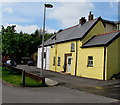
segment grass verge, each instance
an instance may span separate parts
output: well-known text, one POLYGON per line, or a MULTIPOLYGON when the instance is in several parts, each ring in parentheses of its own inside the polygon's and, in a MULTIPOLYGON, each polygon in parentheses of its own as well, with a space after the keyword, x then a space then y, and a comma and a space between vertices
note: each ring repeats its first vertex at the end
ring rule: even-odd
MULTIPOLYGON (((11 72, 8 67, 7 69, 2 68, 2 70, 0 70, 1 73, 2 71, 2 79, 9 83, 13 84, 14 85, 20 86, 21 82, 21 79, 22 77, 20 73, 13 71, 11 72)), ((28 77, 26 77, 25 80, 25 87, 44 87, 45 85, 40 82, 38 82, 28 77)))
POLYGON ((0 67, 0 79, 2 79, 2 67, 0 67))

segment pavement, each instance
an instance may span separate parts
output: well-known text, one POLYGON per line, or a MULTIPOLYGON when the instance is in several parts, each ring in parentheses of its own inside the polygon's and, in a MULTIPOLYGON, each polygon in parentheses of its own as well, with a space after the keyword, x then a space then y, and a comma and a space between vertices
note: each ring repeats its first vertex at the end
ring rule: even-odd
POLYGON ((45 78, 45 84, 48 86, 57 86, 59 83, 57 81, 47 78, 45 78))
MULTIPOLYGON (((65 84, 69 84, 73 85, 71 84, 78 86, 83 86, 81 87, 86 86, 90 87, 93 86, 104 86, 113 85, 120 84, 120 79, 118 80, 108 80, 106 81, 94 79, 81 77, 70 75, 69 75, 62 73, 52 71, 48 70, 43 70, 43 76, 45 76, 45 78, 49 78, 51 80, 58 82, 60 85, 65 84)), ((26 71, 37 75, 40 76, 40 74, 41 70, 35 66, 19 65, 15 68, 23 69, 26 70, 26 71)))

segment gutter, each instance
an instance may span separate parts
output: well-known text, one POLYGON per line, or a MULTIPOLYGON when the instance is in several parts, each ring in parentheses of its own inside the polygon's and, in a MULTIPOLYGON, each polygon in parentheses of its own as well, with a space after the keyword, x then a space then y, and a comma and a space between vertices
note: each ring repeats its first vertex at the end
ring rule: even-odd
POLYGON ((104 62, 103 75, 103 79, 105 82, 105 79, 106 75, 105 77, 106 72, 105 67, 106 69, 106 46, 104 46, 104 62))

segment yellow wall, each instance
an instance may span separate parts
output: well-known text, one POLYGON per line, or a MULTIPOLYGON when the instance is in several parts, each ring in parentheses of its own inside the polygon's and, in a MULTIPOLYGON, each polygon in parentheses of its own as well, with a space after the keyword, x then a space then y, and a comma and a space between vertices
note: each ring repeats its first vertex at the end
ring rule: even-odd
POLYGON ((81 48, 79 49, 78 62, 77 76, 87 77, 88 78, 103 79, 103 75, 104 61, 104 48, 102 47, 93 47, 89 48, 81 48), (87 66, 88 62, 88 56, 93 56, 93 67, 89 67, 87 66))
POLYGON ((105 32, 105 29, 102 22, 100 20, 92 29, 87 35, 88 36, 84 37, 84 39, 82 41, 83 44, 86 42, 95 35, 101 34, 105 32))
POLYGON ((57 49, 57 53, 55 55, 55 48, 51 48, 50 53, 50 59, 51 61, 50 66, 50 70, 56 71, 59 72, 64 71, 63 65, 64 67, 65 54, 70 54, 71 53, 72 55, 72 59, 71 70, 71 74, 74 75, 75 73, 75 64, 76 56, 76 52, 71 52, 71 47, 71 43, 74 43, 75 45, 75 49, 76 51, 76 41, 71 41, 69 42, 57 44, 55 45, 57 49), (56 64, 54 67, 53 65, 53 57, 56 56, 56 64), (60 59, 61 63, 60 61, 60 66, 58 66, 58 56, 61 57, 61 61, 60 59), (56 66, 56 69, 55 67, 56 66))
POLYGON ((50 48, 50 68, 49 69, 53 71, 55 71, 55 66, 53 66, 53 59, 55 58, 53 58, 56 54, 55 55, 56 51, 56 46, 55 45, 51 45, 54 47, 50 48))
POLYGON ((120 62, 120 41, 120 37, 118 38, 110 44, 107 48, 107 57, 106 55, 107 60, 107 64, 105 65, 107 65, 106 70, 106 76, 107 74, 106 79, 110 79, 112 75, 117 73, 120 72, 120 65, 119 67, 120 63, 119 61, 119 65, 118 62, 119 60, 120 62))
POLYGON ((79 48, 78 53, 78 59, 77 72, 77 76, 81 76, 90 78, 103 79, 103 73, 104 57, 104 49, 103 47, 99 47, 83 48, 81 49, 80 47, 91 38, 95 35, 101 34, 105 32, 104 26, 102 22, 100 20, 84 38, 79 44, 80 48, 79 46, 78 50, 79 48), (88 57, 89 56, 93 56, 94 58, 94 66, 92 67, 87 67, 88 57))
MULTIPOLYGON (((78 40, 77 43, 78 43, 77 48, 78 48, 77 61, 77 76, 81 76, 91 78, 99 79, 103 79, 104 60, 104 47, 98 47, 84 48, 80 48, 82 45, 84 43, 90 39, 94 35, 100 34, 105 32, 104 27, 101 21, 99 21, 92 29, 85 38, 81 41, 78 40), (89 56, 93 56, 94 62, 94 66, 92 67, 87 67, 88 57, 89 56)), ((65 54, 70 53, 72 53, 72 57, 71 72, 72 75, 75 75, 75 71, 76 57, 76 41, 72 41, 63 43, 57 44, 55 44, 54 48, 51 48, 50 51, 50 70, 52 70, 58 72, 64 71, 63 65, 64 67, 65 54), (71 51, 71 43, 74 43, 75 45, 75 52, 71 52, 70 49, 71 51), (61 61, 60 66, 57 66, 58 62, 58 56, 62 57, 61 58, 61 61), (53 66, 53 59, 54 55, 56 58, 56 64, 57 65, 53 66)))

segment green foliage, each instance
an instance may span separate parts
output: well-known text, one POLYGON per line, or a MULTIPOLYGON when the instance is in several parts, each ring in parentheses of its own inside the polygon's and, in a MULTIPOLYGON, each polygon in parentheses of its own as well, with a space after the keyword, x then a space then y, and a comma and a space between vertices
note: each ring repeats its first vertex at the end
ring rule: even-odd
MULTIPOLYGON (((15 85, 20 86, 21 82, 21 80, 22 76, 17 72, 13 71, 11 73, 9 69, 4 70, 4 69, 3 67, 2 74, 2 79, 5 80, 5 81, 15 85)), ((39 87, 44 86, 43 84, 32 79, 28 77, 26 77, 26 85, 25 86, 34 87, 38 87, 41 86, 39 87)), ((0 70, 0 72, 1 72, 1 71, 0 70)))
MULTIPOLYGON (((10 59, 14 59, 14 60, 18 61, 22 58, 21 57, 27 56, 31 56, 33 53, 37 52, 38 47, 42 42, 42 30, 38 30, 38 29, 32 34, 31 35, 26 33, 23 33, 22 31, 19 33, 16 32, 15 29, 16 26, 14 25, 12 26, 7 26, 7 28, 3 28, 5 27, 3 25, 1 29, 2 39, 2 56, 6 56, 6 55, 10 57, 10 59)), ((46 40, 52 36, 52 34, 46 33, 45 36, 45 40, 46 40)))

